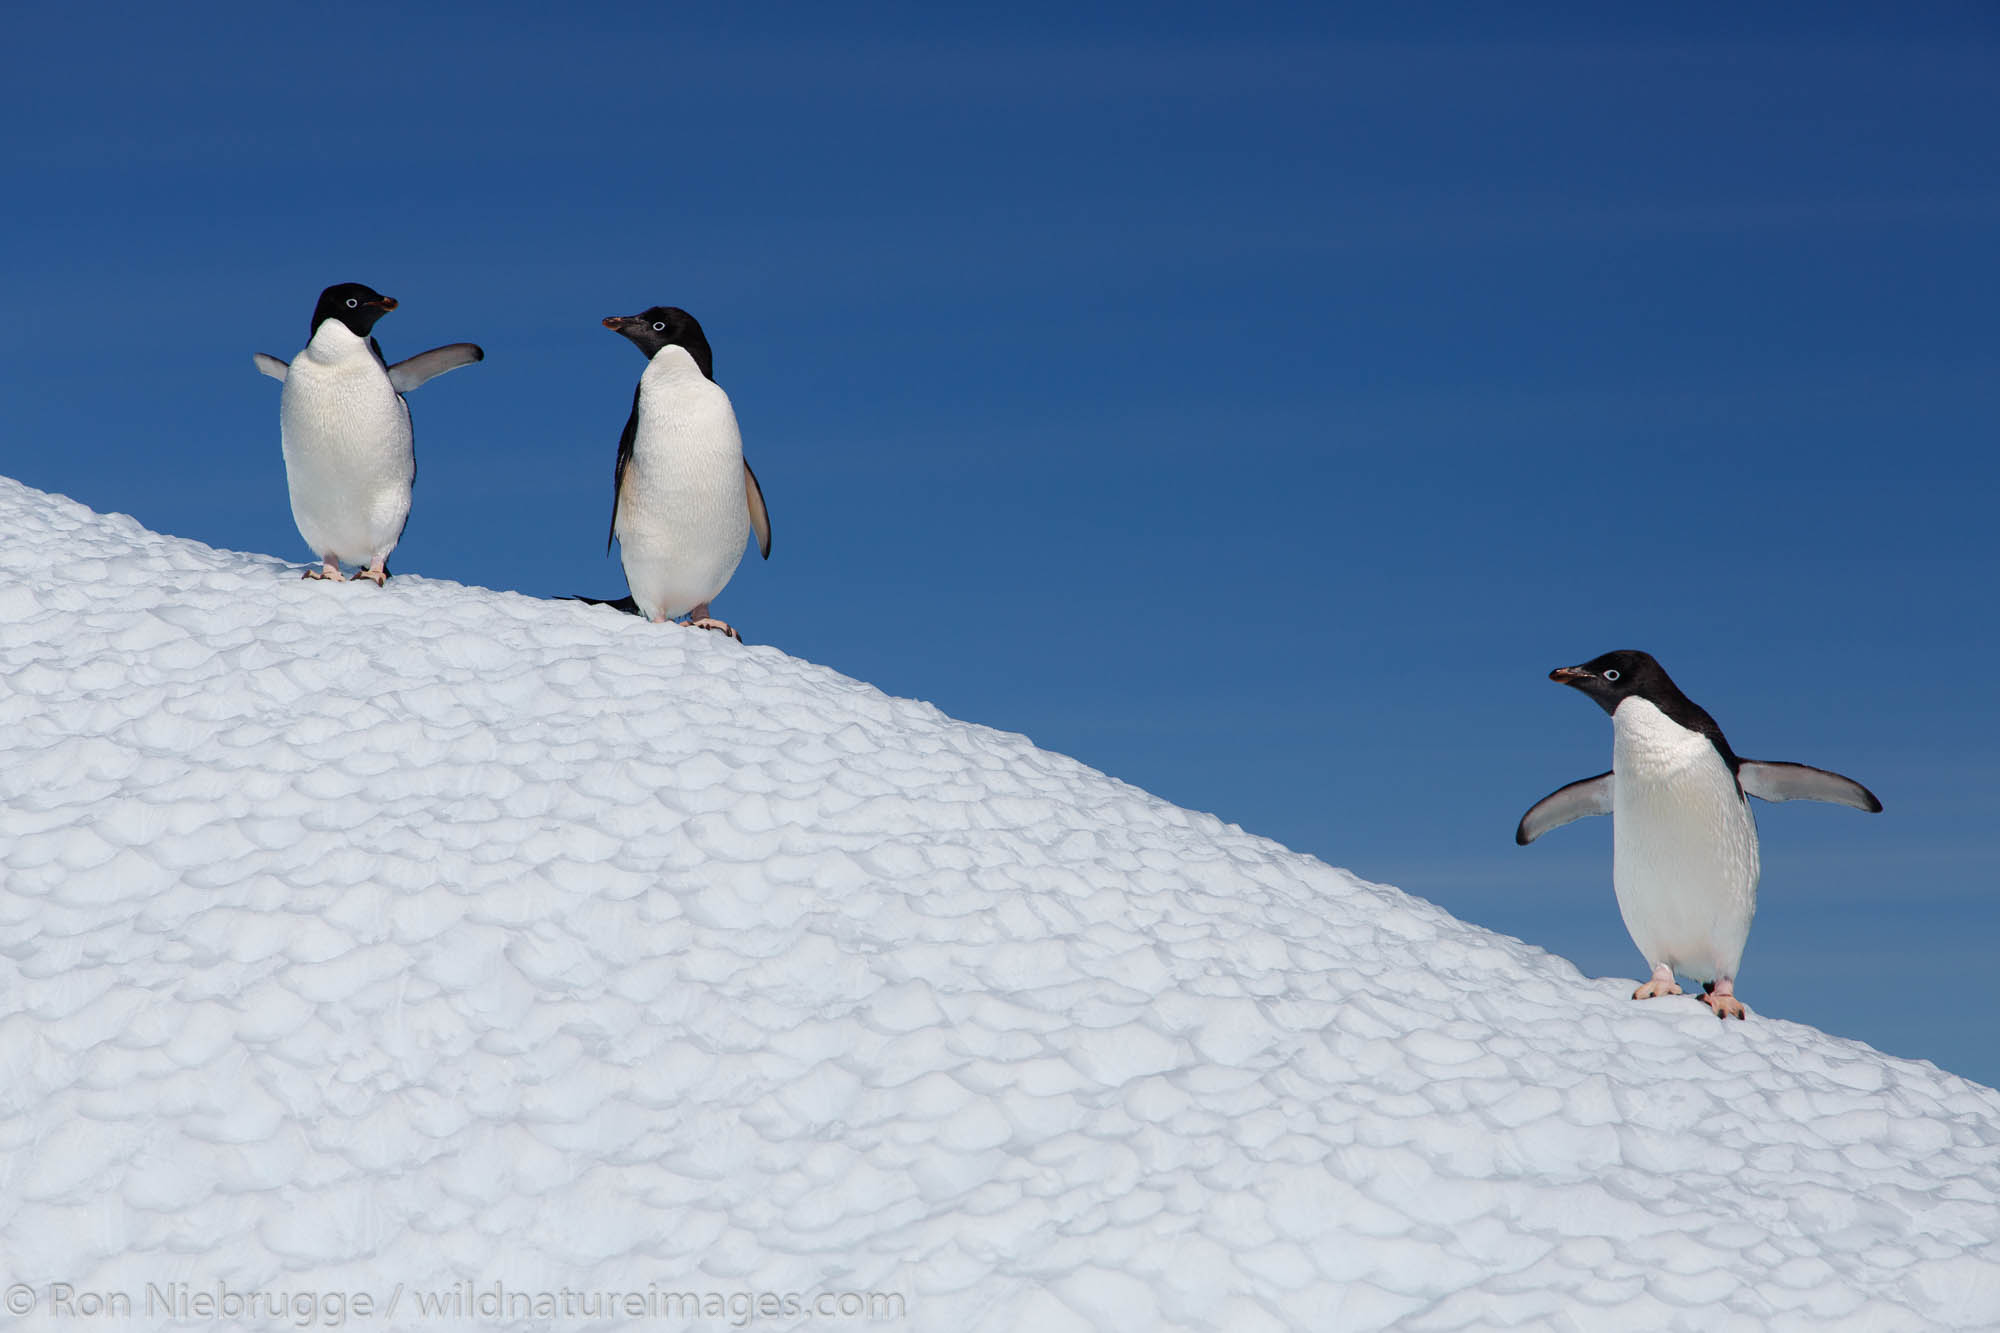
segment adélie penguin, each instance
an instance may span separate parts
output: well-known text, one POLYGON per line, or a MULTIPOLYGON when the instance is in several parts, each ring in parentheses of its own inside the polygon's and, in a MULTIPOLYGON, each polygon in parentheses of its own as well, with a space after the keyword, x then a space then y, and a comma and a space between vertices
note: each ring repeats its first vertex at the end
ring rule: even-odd
POLYGON ((656 624, 688 616, 692 625, 741 638, 727 623, 709 618, 710 602, 723 590, 739 564, 753 529, 763 558, 768 559, 771 546, 770 522, 759 483, 744 458, 738 426, 727 394, 714 382, 712 351, 698 321, 682 308, 657 306, 636 315, 606 317, 601 323, 631 341, 648 358, 620 441, 614 476, 614 505, 607 550, 614 538, 637 611, 656 624))
POLYGON ((1549 679, 1577 688, 1596 702, 1614 719, 1613 770, 1560 788, 1528 809, 1517 828, 1516 842, 1524 846, 1549 830, 1589 815, 1613 815, 1615 893, 1628 932, 1652 968, 1652 978, 1635 990, 1634 999, 1681 994, 1675 972, 1704 982, 1702 1001, 1720 1018, 1745 1016, 1733 988, 1755 907, 1760 868, 1757 833, 1747 796, 1773 801, 1811 799, 1879 813, 1882 804, 1868 789, 1841 775, 1801 764, 1740 759, 1709 714, 1685 696, 1650 654, 1630 650, 1607 653, 1579 666, 1557 668, 1549 679))
POLYGON ((361 566, 356 575, 383 586, 388 576, 386 562, 404 530, 410 511, 415 468, 411 418, 402 395, 440 374, 483 359, 483 350, 468 342, 436 347, 390 366, 370 332, 380 318, 397 307, 397 301, 356 282, 326 287, 313 310, 309 343, 290 364, 261 352, 252 358, 259 371, 281 381, 281 439, 293 515, 300 533, 322 563, 304 576, 342 581, 341 563, 361 566))

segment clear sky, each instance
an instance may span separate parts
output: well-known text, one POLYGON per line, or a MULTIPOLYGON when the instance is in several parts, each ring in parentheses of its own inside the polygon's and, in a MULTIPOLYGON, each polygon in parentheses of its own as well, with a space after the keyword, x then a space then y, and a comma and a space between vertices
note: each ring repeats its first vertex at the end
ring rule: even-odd
POLYGON ((1745 755, 1837 768, 1882 796, 1882 816, 1802 803, 1759 807, 1766 876, 1738 992, 1753 1006, 2000 1084, 1993 960, 2000 910, 1994 445, 2000 404, 2000 13, 1991 6, 1487 6, 842 7, 508 6, 32 7, 14 15, 0 64, 8 194, 0 471, 166 532, 309 561, 288 513, 273 384, 249 354, 296 355, 320 287, 362 280, 402 302, 376 329, 390 359, 467 338, 489 358, 412 394, 421 477, 395 571, 549 595, 624 592, 604 542, 616 445, 642 359, 601 317, 678 303, 703 321, 774 517, 773 559, 748 561, 714 607, 750 637, 1037 742, 1566 956, 1591 975, 1643 975, 1611 896, 1608 820, 1512 845, 1519 813, 1556 785, 1609 767, 1609 720, 1546 672, 1620 646, 1651 650, 1745 755))

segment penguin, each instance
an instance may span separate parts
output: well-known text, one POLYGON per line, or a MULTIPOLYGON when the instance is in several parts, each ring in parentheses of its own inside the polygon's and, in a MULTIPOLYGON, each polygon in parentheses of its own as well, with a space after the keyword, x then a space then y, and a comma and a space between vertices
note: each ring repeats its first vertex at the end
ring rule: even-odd
POLYGON ((754 529, 761 556, 768 560, 771 548, 770 520, 758 480, 743 456, 739 430, 728 395, 714 382, 712 350, 698 321, 684 309, 656 306, 636 315, 606 317, 601 324, 631 341, 647 358, 619 444, 614 476, 614 504, 606 551, 614 539, 637 612, 656 624, 687 616, 692 627, 720 631, 741 642, 738 631, 709 615, 710 603, 730 581, 754 529))
POLYGON ((1748 796, 1774 802, 1808 798, 1876 813, 1884 807, 1869 789, 1840 774, 1800 764, 1739 758, 1709 714, 1683 694, 1653 656, 1624 649, 1551 672, 1549 679, 1583 691, 1614 719, 1613 770, 1564 786, 1531 806, 1518 825, 1514 841, 1525 846, 1549 830, 1590 815, 1613 815, 1615 893, 1627 931, 1652 968, 1651 979, 1634 990, 1634 1000, 1681 994, 1675 972, 1703 982, 1703 1000, 1719 1019, 1746 1016, 1733 988, 1754 911, 1760 867, 1756 827, 1748 796))
POLYGON ((440 374, 484 359, 482 348, 468 342, 436 347, 390 366, 370 332, 380 317, 397 308, 397 301, 357 282, 326 287, 314 307, 308 344, 292 363, 259 352, 252 357, 257 370, 283 383, 280 405, 281 439, 293 516, 301 535, 323 563, 306 571, 305 578, 342 581, 341 562, 362 566, 355 575, 383 586, 388 576, 386 562, 407 523, 415 474, 412 425, 404 394, 440 374))

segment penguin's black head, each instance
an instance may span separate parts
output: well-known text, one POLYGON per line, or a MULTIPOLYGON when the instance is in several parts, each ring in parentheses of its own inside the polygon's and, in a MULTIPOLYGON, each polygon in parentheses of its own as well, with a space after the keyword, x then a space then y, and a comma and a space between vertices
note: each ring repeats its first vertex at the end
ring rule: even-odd
POLYGON ((1625 698, 1636 696, 1662 706, 1669 700, 1685 699, 1663 669, 1648 653, 1634 650, 1620 650, 1603 654, 1582 665, 1558 668, 1550 673, 1550 679, 1577 688, 1595 701, 1610 715, 1625 698))
POLYGON ((338 320, 358 337, 367 338, 378 319, 397 307, 396 300, 378 293, 364 284, 344 283, 328 287, 321 294, 312 318, 312 332, 316 334, 320 326, 329 319, 338 320))
POLYGON ((691 314, 677 307, 656 306, 638 315, 606 317, 602 325, 629 339, 650 359, 667 346, 681 346, 695 361, 706 378, 713 380, 712 351, 699 323, 691 314))

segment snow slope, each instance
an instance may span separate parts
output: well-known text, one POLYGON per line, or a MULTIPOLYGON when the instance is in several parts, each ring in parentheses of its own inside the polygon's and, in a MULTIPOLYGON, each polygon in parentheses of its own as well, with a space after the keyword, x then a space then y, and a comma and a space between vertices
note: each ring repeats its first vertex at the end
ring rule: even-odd
POLYGON ((330 1326, 440 1328, 1374 1329, 1976 1329, 2000 1326, 2000 1093, 1783 1021, 1720 1025, 1691 999, 1633 1004, 1627 980, 1588 981, 1560 960, 1050 754, 782 654, 592 608, 400 576, 385 589, 300 582, 297 564, 212 550, 0 480, 0 1280, 14 1328, 77 1327, 93 1296, 114 1328, 330 1326), (888 1319, 840 1318, 866 1292, 901 1300, 888 1319), (661 1313, 666 1291, 709 1301, 661 1313))

